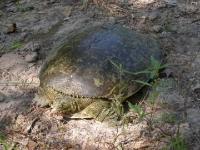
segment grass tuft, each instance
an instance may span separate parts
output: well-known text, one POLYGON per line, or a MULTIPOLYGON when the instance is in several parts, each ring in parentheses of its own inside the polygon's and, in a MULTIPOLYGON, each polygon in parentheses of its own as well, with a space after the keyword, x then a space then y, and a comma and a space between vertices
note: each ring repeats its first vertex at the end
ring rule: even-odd
POLYGON ((131 110, 136 113, 140 121, 144 119, 147 114, 146 113, 142 107, 141 105, 137 104, 133 105, 132 103, 128 102, 128 105, 131 110))
POLYGON ((10 48, 13 49, 18 49, 22 47, 24 45, 22 43, 18 41, 14 41, 11 45, 10 48))

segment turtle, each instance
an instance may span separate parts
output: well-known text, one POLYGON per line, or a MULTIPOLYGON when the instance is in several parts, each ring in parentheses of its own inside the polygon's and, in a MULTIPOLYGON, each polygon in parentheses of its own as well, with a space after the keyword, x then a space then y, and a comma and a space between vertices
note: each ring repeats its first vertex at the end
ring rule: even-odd
POLYGON ((89 118, 93 118, 100 121, 106 120, 106 118, 110 118, 115 113, 110 113, 112 109, 112 103, 117 99, 121 105, 130 97, 137 93, 144 85, 143 85, 136 81, 148 82, 150 78, 148 74, 135 74, 133 73, 147 69, 150 65, 150 61, 152 57, 160 61, 162 57, 161 50, 158 42, 151 37, 135 31, 121 25, 108 25, 110 26, 101 25, 93 27, 78 31, 56 50, 56 54, 50 57, 41 70, 39 75, 40 83, 38 91, 38 95, 41 102, 44 102, 57 111, 73 117, 79 116, 89 118))

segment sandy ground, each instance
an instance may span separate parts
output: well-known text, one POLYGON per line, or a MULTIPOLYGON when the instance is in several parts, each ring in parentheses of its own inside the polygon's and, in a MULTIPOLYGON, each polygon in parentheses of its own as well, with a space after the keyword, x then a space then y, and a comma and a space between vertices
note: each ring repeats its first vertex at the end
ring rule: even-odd
MULTIPOLYGON (((84 9, 79 1, 62 0, 58 1, 37 0, 33 1, 25 0, 21 0, 17 2, 10 0, 0 2, 0 110, 0 132, 5 135, 10 146, 15 146, 21 149, 82 149, 159 149, 170 144, 170 140, 179 132, 184 137, 189 149, 199 150, 200 142, 200 45, 200 5, 198 1, 170 0, 131 0, 128 4, 124 1, 103 2, 98 0, 84 9), (170 86, 159 95, 158 102, 163 105, 157 105, 153 112, 153 119, 158 118, 164 112, 169 112, 175 114, 177 122, 171 123, 159 121, 150 125, 147 120, 139 121, 134 113, 131 113, 132 118, 126 126, 111 127, 103 123, 97 122, 93 120, 73 120, 61 115, 55 113, 49 108, 43 108, 36 106, 33 100, 39 84, 38 74, 41 67, 44 64, 46 56, 53 51, 77 30, 92 25, 104 22, 118 23, 137 31, 155 37, 161 44, 167 63, 171 65, 164 73, 175 80, 176 86, 170 86), (9 27, 11 27, 14 21, 17 25, 17 31, 13 33, 7 33, 9 27)), ((141 102, 147 112, 152 112, 145 102, 141 102)), ((167 78, 164 79, 168 82, 167 78)))

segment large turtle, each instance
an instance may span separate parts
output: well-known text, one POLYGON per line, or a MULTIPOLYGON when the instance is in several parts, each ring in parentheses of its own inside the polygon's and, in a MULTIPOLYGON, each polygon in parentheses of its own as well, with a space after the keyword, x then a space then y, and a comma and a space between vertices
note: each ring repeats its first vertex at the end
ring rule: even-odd
POLYGON ((129 97, 133 95, 140 90, 143 85, 134 81, 138 80, 146 82, 150 77, 146 74, 135 75, 125 72, 138 72, 147 69, 150 65, 151 56, 160 61, 161 55, 161 51, 155 40, 119 25, 112 25, 110 26, 100 26, 91 28, 78 33, 69 40, 57 51, 56 55, 49 60, 43 67, 40 73, 40 85, 38 94, 41 100, 46 102, 56 110, 69 114, 74 114, 78 112, 83 116, 94 118, 98 120, 102 120, 109 117, 109 113, 104 113, 111 109, 111 104, 117 97, 121 104, 129 97))

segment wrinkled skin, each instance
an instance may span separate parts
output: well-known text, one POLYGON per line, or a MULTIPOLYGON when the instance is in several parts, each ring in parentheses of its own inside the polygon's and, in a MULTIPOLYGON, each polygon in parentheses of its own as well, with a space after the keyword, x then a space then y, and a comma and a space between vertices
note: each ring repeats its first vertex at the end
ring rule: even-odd
POLYGON ((138 76, 124 73, 123 70, 127 70, 133 72, 141 71, 148 68, 150 64, 150 57, 152 56, 159 60, 161 55, 161 52, 158 45, 154 40, 125 28, 118 26, 108 26, 106 27, 100 26, 81 32, 74 36, 63 46, 58 50, 56 55, 49 60, 43 67, 40 73, 40 80, 41 82, 38 94, 41 100, 45 101, 54 108, 59 111, 69 114, 73 114, 79 112, 75 117, 80 117, 84 116, 88 118, 95 118, 98 120, 104 120, 104 118, 109 117, 110 112, 108 111, 111 107, 111 103, 116 96, 121 95, 120 102, 121 103, 141 89, 142 85, 135 82, 134 80, 148 81, 149 79, 148 75, 143 74, 138 76), (122 69, 116 67, 115 64, 122 67, 122 69))

